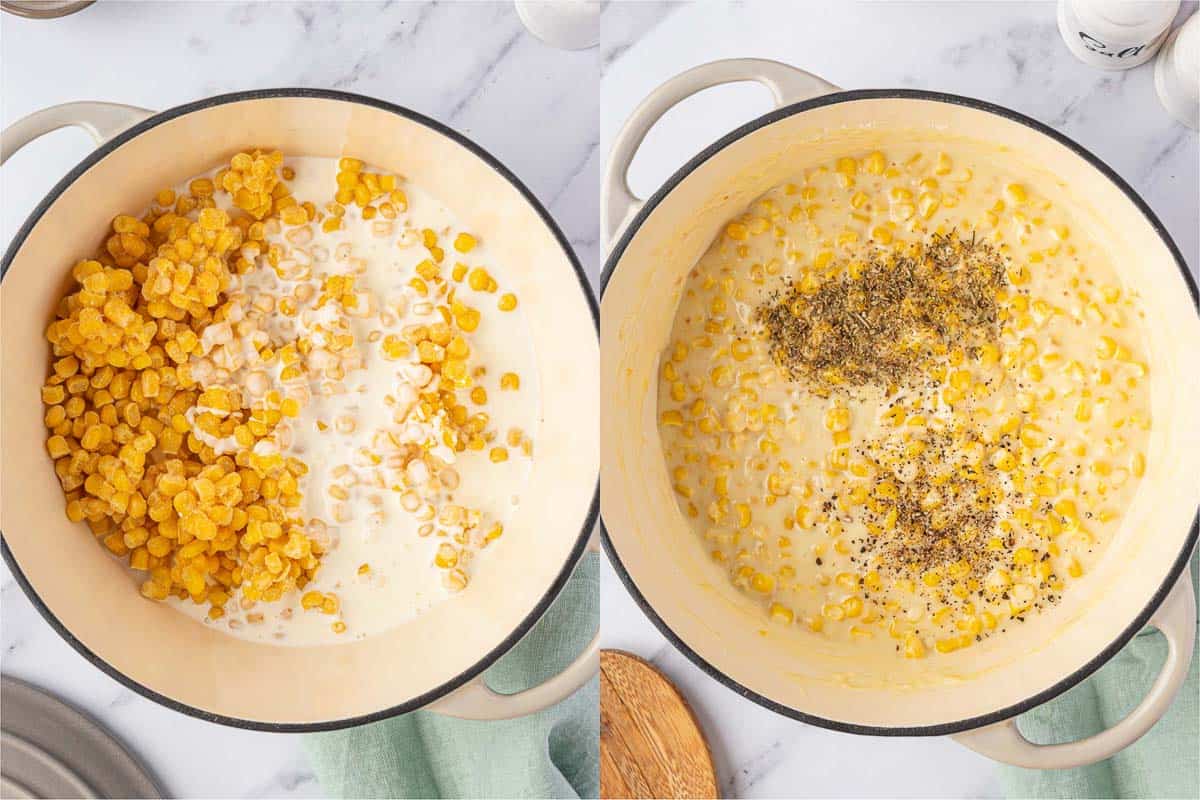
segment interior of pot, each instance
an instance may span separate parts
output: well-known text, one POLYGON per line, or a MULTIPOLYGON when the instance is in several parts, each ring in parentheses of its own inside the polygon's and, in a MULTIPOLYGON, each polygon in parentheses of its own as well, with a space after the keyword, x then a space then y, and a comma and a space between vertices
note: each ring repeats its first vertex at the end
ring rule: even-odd
POLYGON ((874 98, 836 102, 782 118, 724 147, 676 184, 649 215, 620 256, 602 300, 602 435, 606 444, 601 469, 602 515, 617 557, 645 601, 683 643, 725 676, 776 704, 837 723, 888 728, 936 726, 980 717, 1025 701, 1072 675, 1114 642, 1146 607, 1181 554, 1196 510, 1196 479, 1200 458, 1199 389, 1193 375, 1200 328, 1192 298, 1170 250, 1127 194, 1074 151, 1026 125, 980 109, 928 99, 874 98), (711 560, 679 511, 663 458, 656 424, 657 374, 686 275, 726 222, 764 191, 835 157, 887 146, 889 141, 928 142, 931 150, 951 137, 975 142, 1018 174, 1030 177, 1056 205, 1067 204, 1079 226, 1106 247, 1125 281, 1141 293, 1146 310, 1153 424, 1145 478, 1120 530, 1097 568, 1066 592, 1063 602, 1013 631, 956 652, 922 660, 865 661, 853 651, 827 650, 799 626, 768 625, 760 606, 738 591, 711 560))
POLYGON ((523 624, 579 551, 595 488, 599 456, 597 427, 580 420, 594 420, 598 411, 598 349, 592 313, 568 255, 544 219, 511 182, 464 146, 419 122, 373 107, 332 98, 261 98, 213 106, 176 117, 128 140, 88 169, 55 200, 18 250, 0 289, 3 318, 3 535, 20 569, 50 613, 91 652, 136 683, 192 708, 243 720, 294 724, 339 720, 395 707, 425 695, 470 670, 523 624), (45 449, 40 394, 50 356, 44 333, 74 262, 93 253, 115 214, 139 211, 156 191, 225 162, 236 152, 253 147, 279 148, 289 155, 352 156, 401 175, 435 196, 469 224, 495 255, 497 266, 517 293, 534 341, 540 415, 532 473, 521 503, 500 544, 482 558, 467 590, 386 633, 351 643, 308 648, 268 646, 235 639, 139 596, 133 573, 99 546, 86 528, 65 519, 63 497, 45 449))

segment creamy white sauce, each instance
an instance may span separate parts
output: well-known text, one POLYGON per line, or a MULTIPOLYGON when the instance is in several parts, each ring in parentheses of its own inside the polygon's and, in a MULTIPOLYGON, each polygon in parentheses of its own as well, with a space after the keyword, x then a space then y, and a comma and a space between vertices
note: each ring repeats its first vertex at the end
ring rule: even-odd
MULTIPOLYGON (((456 284, 459 299, 481 312, 479 327, 468 335, 470 368, 487 367, 472 383, 487 390, 487 403, 481 406, 467 400, 468 390, 459 390, 460 402, 489 415, 497 438, 484 449, 456 453, 443 445, 433 451, 458 474, 458 486, 444 495, 445 502, 481 510, 483 531, 506 524, 521 501, 532 460, 505 440, 513 427, 537 443, 537 377, 531 339, 520 308, 502 313, 496 305, 502 292, 512 291, 502 264, 493 263, 485 239, 466 255, 450 246, 457 232, 472 230, 432 195, 409 183, 402 183, 409 207, 394 220, 363 220, 359 207, 348 205, 342 228, 329 234, 312 223, 313 239, 293 247, 287 226, 270 240, 322 258, 313 261, 310 282, 318 295, 324 275, 356 274, 355 291, 368 293, 375 307, 404 310, 388 327, 377 313, 369 318, 350 315, 332 303, 288 319, 276 310, 265 317, 265 334, 276 348, 299 335, 318 337, 341 317, 347 317, 362 367, 347 370, 341 393, 323 395, 319 381, 312 381, 298 417, 286 420, 283 454, 301 459, 310 470, 300 481, 305 519, 326 521, 330 546, 312 583, 275 601, 241 609, 236 592, 219 620, 207 617, 208 606, 171 598, 167 601, 184 613, 241 639, 299 646, 345 641, 380 633, 454 597, 433 558, 444 538, 421 533, 424 522, 401 506, 401 492, 377 483, 381 470, 358 454, 387 432, 416 440, 439 435, 436 426, 396 422, 395 407, 384 400, 415 396, 414 379, 422 369, 414 357, 392 362, 383 356, 380 341, 369 342, 373 331, 398 334, 407 326, 441 321, 408 284, 429 252, 421 244, 420 230, 436 230, 446 254, 442 272, 448 276, 455 262, 485 267, 500 285, 499 293, 476 292, 464 281, 456 284), (337 595, 341 607, 337 616, 300 608, 300 595, 313 590, 337 595), (508 371, 520 375, 520 390, 501 390, 499 377, 508 371), (492 446, 507 446, 509 460, 496 464, 488 457, 492 446), (334 483, 345 487, 349 497, 339 501, 328 493, 334 483), (345 633, 334 633, 330 623, 344 621, 345 633), (353 431, 337 421, 353 418, 353 431)), ((337 159, 303 157, 284 160, 296 173, 290 185, 294 197, 323 207, 336 190, 337 159)), ((297 283, 280 279, 263 257, 257 269, 237 279, 229 294, 244 292, 250 305, 264 291, 278 294, 293 291, 297 283)), ((247 376, 258 368, 254 342, 233 342, 247 362, 232 372, 248 397, 263 396, 265 389, 247 386, 247 376)), ((296 383, 280 381, 280 363, 271 368, 268 389, 295 396, 296 383)), ((219 453, 237 450, 236 442, 207 435, 192 425, 198 436, 219 453)), ((469 559, 469 573, 488 569, 486 546, 469 559)), ((503 535, 489 546, 504 546, 503 535)))

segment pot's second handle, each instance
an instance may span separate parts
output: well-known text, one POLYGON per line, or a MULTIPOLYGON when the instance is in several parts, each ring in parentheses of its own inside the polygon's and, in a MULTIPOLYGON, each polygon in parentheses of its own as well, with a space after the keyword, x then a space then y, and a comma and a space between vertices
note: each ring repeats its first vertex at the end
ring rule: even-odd
POLYGON ((480 676, 459 689, 427 706, 423 709, 454 717, 473 720, 491 720, 510 719, 541 711, 567 698, 598 673, 599 665, 599 634, 596 634, 583 652, 564 670, 540 685, 512 694, 502 694, 491 689, 480 676))
POLYGON ((627 172, 636 152, 649 131, 668 110, 683 100, 707 88, 732 82, 755 81, 767 87, 773 95, 776 108, 824 94, 839 91, 837 87, 811 74, 777 61, 745 58, 715 61, 695 67, 666 81, 647 96, 628 119, 618 135, 608 162, 602 189, 601 210, 602 218, 601 225, 607 249, 643 202, 632 193, 627 180, 627 172))
MULTIPOLYGON (((564 670, 540 685, 512 694, 497 693, 488 686, 481 675, 423 709, 445 715, 470 720, 495 720, 515 718, 543 710, 567 698, 599 672, 600 641, 598 631, 584 650, 564 670)), ((588 552, 599 553, 599 538, 593 533, 588 545, 588 552)))
POLYGON ((1021 767, 1040 769, 1059 769, 1085 766, 1108 758, 1132 744, 1149 730, 1165 713, 1187 676, 1195 643, 1197 623, 1195 599, 1189 571, 1185 570, 1171 592, 1151 618, 1150 623, 1164 635, 1168 645, 1166 660, 1157 679, 1142 702, 1116 725, 1098 734, 1078 741, 1051 745, 1040 745, 1030 742, 1019 732, 1015 719, 953 736, 959 743, 994 760, 1021 767))
POLYGON ((110 103, 85 101, 56 105, 33 113, 15 122, 0 133, 0 164, 6 162, 17 150, 37 138, 58 129, 69 126, 80 127, 90 134, 98 145, 120 132, 152 115, 153 111, 137 107, 110 103))

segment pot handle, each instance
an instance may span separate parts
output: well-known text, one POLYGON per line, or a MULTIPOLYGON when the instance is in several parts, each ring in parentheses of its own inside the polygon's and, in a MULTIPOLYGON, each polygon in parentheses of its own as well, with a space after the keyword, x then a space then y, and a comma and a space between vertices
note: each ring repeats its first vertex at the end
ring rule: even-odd
MULTIPOLYGON (((481 674, 460 688, 422 709, 453 717, 472 720, 497 720, 514 718, 538 712, 557 704, 571 695, 599 672, 600 635, 598 631, 583 651, 564 670, 540 685, 512 694, 502 694, 489 688, 481 674)), ((588 552, 599 553, 599 540, 594 532, 587 545, 588 552)))
POLYGON ((1051 745, 1041 745, 1030 742, 1020 733, 1014 718, 986 727, 954 735, 957 742, 991 759, 1016 766, 1038 769, 1061 769, 1085 766, 1108 758, 1132 744, 1149 730, 1165 713, 1187 676, 1195 642, 1197 625, 1196 606, 1189 570, 1185 570, 1170 593, 1151 617, 1149 623, 1163 634, 1168 644, 1167 657, 1158 677, 1141 703, 1122 720, 1103 732, 1078 741, 1051 745))
POLYGON ((776 108, 840 90, 837 87, 807 72, 777 61, 746 58, 713 61, 690 69, 666 81, 650 93, 635 110, 618 134, 608 161, 602 188, 601 211, 601 226, 607 250, 644 201, 632 193, 627 180, 628 169, 637 151, 648 132, 668 110, 685 99, 707 88, 732 82, 755 81, 771 90, 776 108))
POLYGON ((0 133, 0 164, 4 163, 16 152, 31 141, 55 130, 69 126, 80 127, 90 134, 98 145, 156 112, 137 107, 110 103, 82 101, 52 106, 35 112, 13 123, 0 133))

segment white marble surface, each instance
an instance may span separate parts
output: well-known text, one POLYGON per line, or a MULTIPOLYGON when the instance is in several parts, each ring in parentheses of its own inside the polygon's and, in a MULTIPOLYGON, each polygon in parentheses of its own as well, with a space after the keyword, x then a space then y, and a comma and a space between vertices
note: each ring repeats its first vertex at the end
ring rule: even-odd
MULTIPOLYGON (((757 4, 731 9, 719 4, 612 3, 605 9, 601 50, 562 54, 524 34, 508 5, 127 3, 105 1, 75 16, 52 22, 0 19, 0 123, 5 125, 42 106, 92 98, 162 108, 228 90, 290 85, 339 88, 388 99, 443 120, 480 143, 516 172, 551 209, 593 279, 598 272, 597 185, 600 161, 629 110, 653 87, 680 70, 715 58, 753 55, 790 61, 847 88, 908 86, 960 92, 1007 105, 1056 126, 1106 160, 1139 191, 1165 222, 1194 270, 1199 260, 1197 136, 1168 119, 1154 98, 1149 67, 1126 73, 1095 73, 1072 59, 1057 36, 1051 4, 981 3, 757 4), (606 70, 597 118, 595 83, 598 60, 606 70)), ((994 796, 1000 790, 990 763, 945 740, 865 740, 794 723, 742 700, 697 670, 656 632, 606 567, 602 614, 606 643, 652 657, 690 696, 712 740, 724 791, 731 796, 994 796)), ((4 671, 48 686, 100 717, 145 756, 173 794, 211 797, 320 796, 295 737, 230 730, 181 716, 140 698, 86 663, 41 620, 6 571, 0 566, 0 657, 4 671)), ((725 131, 765 111, 769 99, 757 86, 716 89, 675 111, 652 133, 630 176, 635 189, 646 195, 693 153, 725 131)), ((92 147, 80 131, 61 131, 33 144, 0 169, 0 242, 8 242, 35 202, 92 147)))
MULTIPOLYGON (((750 3, 740 5, 611 4, 603 16, 601 147, 605 155, 627 115, 650 90, 676 73, 712 59, 755 56, 790 62, 845 88, 914 87, 970 95, 1008 106, 1053 125, 1100 156, 1137 189, 1166 224, 1195 273, 1200 243, 1197 134, 1170 120, 1153 92, 1151 67, 1115 73, 1092 71, 1070 56, 1055 27, 1053 3, 750 3)), ((945 739, 880 739, 848 736, 794 722, 745 701, 704 674, 667 642, 634 604, 607 563, 602 582, 603 645, 630 650, 650 659, 678 683, 703 722, 713 748, 723 792, 729 797, 996 797, 1002 790, 991 762, 945 739)), ((713 89, 677 107, 651 132, 630 173, 631 187, 644 198, 700 149, 720 135, 768 110, 770 98, 760 86, 742 84, 713 89)))
MULTIPOLYGON (((439 119, 475 140, 515 172, 550 209, 591 275, 598 274, 598 213, 597 50, 570 53, 552 49, 524 32, 509 2, 463 4, 120 2, 105 0, 74 16, 54 21, 27 21, 4 14, 0 20, 0 120, 5 126, 36 109, 72 100, 105 100, 161 109, 214 94, 243 89, 288 86, 336 88, 386 99, 439 119)), ((5 568, 0 567, 1 657, 4 671, 50 688, 97 716, 140 752, 176 797, 320 797, 320 789, 304 760, 298 736, 239 731, 203 722, 166 710, 120 686, 74 652, 42 621, 5 568)), ((81 131, 64 129, 33 144, 0 169, 0 239, 5 247, 34 204, 93 146, 81 131)))

